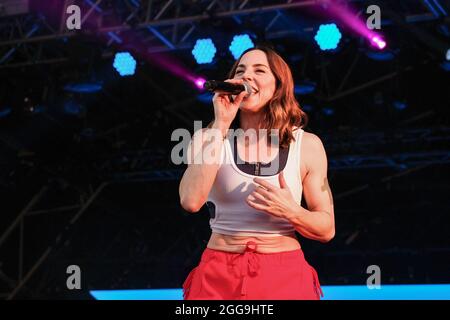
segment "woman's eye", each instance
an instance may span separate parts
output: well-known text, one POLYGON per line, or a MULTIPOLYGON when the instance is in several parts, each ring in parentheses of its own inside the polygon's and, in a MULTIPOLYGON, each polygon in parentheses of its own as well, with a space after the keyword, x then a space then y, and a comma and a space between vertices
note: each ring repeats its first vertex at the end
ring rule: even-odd
POLYGON ((264 72, 264 70, 256 70, 256 72, 264 72))
POLYGON ((238 74, 242 73, 242 70, 238 70, 240 71, 236 71, 236 74, 238 74))

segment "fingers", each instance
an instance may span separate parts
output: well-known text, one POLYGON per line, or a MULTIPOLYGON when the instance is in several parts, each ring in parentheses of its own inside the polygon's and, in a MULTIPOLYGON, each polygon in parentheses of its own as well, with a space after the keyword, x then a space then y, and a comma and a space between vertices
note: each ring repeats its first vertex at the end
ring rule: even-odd
POLYGON ((244 98, 247 96, 247 92, 245 91, 242 92, 234 98, 234 102, 233 103, 239 106, 244 98))
POLYGON ((232 83, 236 84, 243 84, 244 82, 244 80, 240 79, 227 79, 223 81, 226 82, 232 83))
POLYGON ((278 189, 278 188, 265 180, 258 178, 254 178, 253 181, 262 186, 266 189, 270 191, 274 191, 274 190, 278 189))
POLYGON ((220 92, 216 92, 213 97, 213 101, 217 101, 219 99, 223 99, 225 103, 230 103, 230 98, 228 94, 226 93, 220 92))
MULTIPOLYGON (((267 202, 267 198, 260 193, 255 191, 250 194, 249 197, 250 200, 254 201, 258 200, 263 202, 265 203, 267 202)), ((257 188, 260 189, 262 188, 257 188)))
POLYGON ((246 199, 247 204, 257 210, 262 211, 268 211, 269 207, 261 204, 259 204, 247 198, 246 199))
POLYGON ((272 199, 272 197, 270 191, 267 190, 260 186, 258 186, 254 191, 254 193, 256 193, 260 195, 265 199, 263 200, 270 199, 268 200, 272 199))
POLYGON ((280 187, 283 189, 288 187, 284 177, 283 171, 282 170, 279 174, 279 179, 280 187))

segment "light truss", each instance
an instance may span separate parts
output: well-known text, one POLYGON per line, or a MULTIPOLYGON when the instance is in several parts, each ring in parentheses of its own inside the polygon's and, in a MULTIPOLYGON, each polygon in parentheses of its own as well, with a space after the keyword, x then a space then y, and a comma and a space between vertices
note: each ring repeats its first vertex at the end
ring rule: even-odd
MULTIPOLYGON (((64 41, 81 33, 101 35, 106 37, 107 46, 116 43, 122 43, 129 33, 139 34, 149 53, 191 49, 197 36, 202 34, 202 28, 201 23, 215 22, 228 19, 234 20, 238 31, 240 24, 245 30, 246 20, 257 15, 264 15, 265 25, 259 27, 265 34, 266 39, 273 39, 294 36, 314 30, 313 26, 300 27, 287 21, 284 17, 284 13, 289 10, 300 10, 307 7, 322 5, 328 1, 322 0, 309 0, 297 1, 287 0, 257 1, 241 0, 227 1, 211 0, 189 1, 163 1, 151 0, 147 1, 105 0, 65 0, 63 9, 72 4, 76 4, 82 7, 82 22, 87 22, 95 18, 95 29, 91 24, 78 32, 66 30, 65 25, 67 14, 64 9, 59 16, 59 25, 51 24, 45 15, 31 15, 10 17, 0 21, 0 67, 11 66, 21 66, 30 64, 63 62, 66 58, 51 43, 64 41), (119 18, 118 16, 115 7, 121 10, 119 18), (13 53, 20 53, 15 58, 13 53)), ((412 23, 427 21, 441 18, 430 8, 423 5, 423 13, 406 16, 404 21, 412 23)), ((103 55, 109 56, 107 49, 103 55)), ((363 1, 347 0, 356 3, 363 1)), ((390 24, 389 20, 383 23, 390 24)))

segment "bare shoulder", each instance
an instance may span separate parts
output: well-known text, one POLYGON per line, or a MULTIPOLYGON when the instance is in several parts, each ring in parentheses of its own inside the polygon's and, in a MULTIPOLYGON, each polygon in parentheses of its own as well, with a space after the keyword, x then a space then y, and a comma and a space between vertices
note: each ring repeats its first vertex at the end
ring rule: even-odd
POLYGON ((308 132, 304 131, 303 134, 301 146, 301 173, 303 178, 312 168, 319 166, 326 166, 327 158, 324 146, 322 141, 320 137, 313 133, 308 132))
POLYGON ((316 134, 304 131, 303 133, 302 144, 307 147, 312 148, 317 148, 323 146, 322 140, 316 134))
POLYGON ((323 145, 322 140, 316 134, 304 131, 303 134, 301 151, 303 155, 307 156, 311 155, 316 157, 320 155, 325 149, 323 145))

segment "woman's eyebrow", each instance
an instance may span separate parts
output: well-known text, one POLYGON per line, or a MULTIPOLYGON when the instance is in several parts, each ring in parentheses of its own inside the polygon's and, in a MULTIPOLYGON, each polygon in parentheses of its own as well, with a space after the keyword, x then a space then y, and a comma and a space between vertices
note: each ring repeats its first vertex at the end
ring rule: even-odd
MULTIPOLYGON (((264 67, 268 68, 269 67, 263 64, 254 64, 253 67, 264 67)), ((246 66, 242 64, 240 64, 236 67, 238 68, 242 67, 243 68, 247 67, 246 66)))

